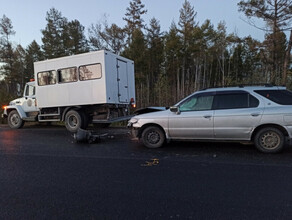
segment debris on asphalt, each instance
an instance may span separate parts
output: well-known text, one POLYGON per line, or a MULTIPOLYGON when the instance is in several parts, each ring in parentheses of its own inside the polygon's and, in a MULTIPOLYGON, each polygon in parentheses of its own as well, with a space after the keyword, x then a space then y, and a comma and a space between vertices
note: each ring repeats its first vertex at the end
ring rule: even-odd
MULTIPOLYGON (((90 144, 95 143, 97 143, 102 137, 106 137, 108 134, 109 133, 101 134, 97 134, 96 132, 88 130, 84 130, 79 128, 77 132, 73 135, 74 138, 77 143, 82 142, 86 142, 90 144)), ((111 137, 113 137, 112 135, 111 137)))

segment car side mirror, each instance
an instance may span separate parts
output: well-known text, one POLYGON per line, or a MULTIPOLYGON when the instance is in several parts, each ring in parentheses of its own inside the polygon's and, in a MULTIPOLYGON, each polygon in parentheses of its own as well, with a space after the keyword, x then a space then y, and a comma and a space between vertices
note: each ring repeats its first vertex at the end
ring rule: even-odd
POLYGON ((171 112, 178 114, 180 114, 180 111, 178 106, 171 106, 170 109, 171 112))

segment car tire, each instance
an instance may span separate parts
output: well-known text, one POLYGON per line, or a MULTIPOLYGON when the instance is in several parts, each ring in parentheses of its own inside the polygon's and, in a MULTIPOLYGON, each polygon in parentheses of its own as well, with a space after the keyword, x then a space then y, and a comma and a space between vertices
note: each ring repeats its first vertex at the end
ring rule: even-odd
POLYGON ((8 125, 11 127, 9 128, 18 129, 22 127, 23 127, 24 123, 24 122, 21 118, 19 114, 16 110, 12 110, 8 115, 8 125))
POLYGON ((162 146, 164 144, 165 140, 165 134, 163 130, 156 126, 150 126, 146 128, 143 131, 141 136, 143 144, 147 147, 150 148, 158 148, 162 146))
POLYGON ((283 133, 278 129, 273 127, 265 127, 267 128, 263 128, 257 132, 254 139, 254 143, 257 149, 262 152, 267 153, 276 153, 282 151, 284 147, 285 142, 285 138, 283 133))
POLYGON ((73 132, 71 133, 77 132, 79 128, 83 128, 83 118, 80 112, 73 110, 71 110, 67 112, 65 118, 65 125, 68 131, 73 132))

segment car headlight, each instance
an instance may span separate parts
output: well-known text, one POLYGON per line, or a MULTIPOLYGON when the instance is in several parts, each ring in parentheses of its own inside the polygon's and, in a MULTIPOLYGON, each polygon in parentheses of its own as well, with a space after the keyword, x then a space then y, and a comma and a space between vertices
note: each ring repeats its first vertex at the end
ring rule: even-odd
POLYGON ((131 118, 129 121, 129 123, 134 124, 138 122, 138 119, 136 118, 131 118))
POLYGON ((128 122, 128 127, 130 127, 134 124, 138 122, 139 119, 135 118, 131 118, 128 122))

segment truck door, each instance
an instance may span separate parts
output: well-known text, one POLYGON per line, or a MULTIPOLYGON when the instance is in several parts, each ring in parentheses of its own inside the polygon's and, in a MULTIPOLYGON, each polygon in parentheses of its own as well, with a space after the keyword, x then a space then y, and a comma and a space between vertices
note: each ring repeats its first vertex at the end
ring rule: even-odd
POLYGON ((121 60, 117 59, 117 72, 118 90, 119 102, 125 102, 125 103, 129 102, 128 85, 127 67, 127 63, 121 60))
POLYGON ((31 112, 38 111, 38 109, 35 102, 35 86, 31 85, 26 85, 26 86, 24 94, 24 99, 22 107, 25 113, 26 112, 31 112))

